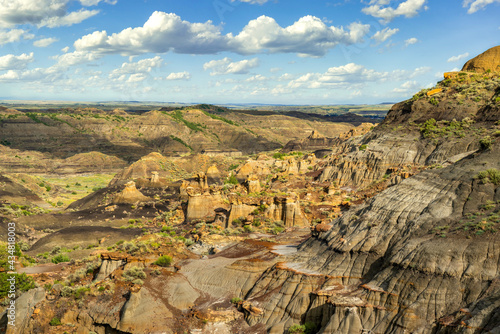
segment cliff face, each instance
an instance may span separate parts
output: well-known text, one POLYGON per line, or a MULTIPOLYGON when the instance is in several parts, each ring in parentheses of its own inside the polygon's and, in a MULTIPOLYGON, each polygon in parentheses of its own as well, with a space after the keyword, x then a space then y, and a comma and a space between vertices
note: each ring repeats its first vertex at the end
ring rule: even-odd
POLYGON ((500 331, 498 268, 500 257, 498 231, 500 224, 500 143, 497 138, 500 132, 499 87, 498 73, 476 74, 459 72, 454 78, 442 81, 436 90, 423 91, 410 100, 395 105, 383 123, 370 133, 336 148, 327 166, 320 176, 320 181, 335 181, 342 185, 365 187, 384 176, 394 178, 395 184, 360 206, 353 206, 346 214, 330 223, 330 228, 317 229, 312 238, 301 244, 296 254, 268 269, 259 279, 246 296, 247 301, 264 312, 257 317, 247 314, 248 323, 264 322, 270 333, 283 333, 295 323, 311 323, 318 333, 491 333, 500 331))
POLYGON ((473 154, 446 168, 422 172, 381 193, 365 204, 353 209, 347 214, 332 222, 330 230, 310 239, 301 245, 297 254, 281 266, 276 265, 263 274, 246 298, 265 311, 260 320, 268 325, 271 333, 280 333, 291 325, 302 321, 315 323, 320 333, 355 333, 365 330, 387 333, 421 332, 430 333, 441 325, 444 332, 444 322, 462 329, 482 323, 480 328, 488 330, 498 329, 499 324, 494 315, 496 311, 491 302, 498 295, 500 287, 497 283, 500 241, 495 233, 500 223, 497 212, 500 208, 500 182, 495 184, 474 178, 487 168, 500 170, 499 156, 500 147, 497 143, 490 151, 473 154))
POLYGON ((420 169, 425 166, 441 166, 455 160, 459 155, 479 149, 481 139, 488 137, 493 138, 496 130, 495 123, 498 119, 500 103, 498 97, 498 89, 500 82, 499 74, 493 73, 480 75, 461 72, 452 79, 446 79, 439 83, 436 90, 425 90, 417 94, 411 99, 394 105, 383 122, 372 131, 361 138, 354 138, 349 142, 335 148, 328 164, 320 177, 321 181, 335 181, 340 184, 363 188, 385 176, 398 176, 392 175, 395 171, 415 174, 415 168, 420 169))

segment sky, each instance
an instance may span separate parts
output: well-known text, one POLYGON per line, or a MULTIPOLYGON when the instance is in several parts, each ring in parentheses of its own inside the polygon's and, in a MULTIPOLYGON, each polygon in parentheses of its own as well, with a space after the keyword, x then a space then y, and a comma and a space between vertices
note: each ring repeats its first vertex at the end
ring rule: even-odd
POLYGON ((383 103, 401 101, 442 79, 443 72, 460 69, 467 60, 500 43, 500 0, 256 0, 0 0, 0 100, 90 101, 147 101, 220 104, 247 103, 306 105, 383 103))

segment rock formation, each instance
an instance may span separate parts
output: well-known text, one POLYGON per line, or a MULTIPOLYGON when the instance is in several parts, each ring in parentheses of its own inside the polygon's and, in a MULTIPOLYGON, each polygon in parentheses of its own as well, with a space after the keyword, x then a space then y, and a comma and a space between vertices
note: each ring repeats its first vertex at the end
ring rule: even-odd
POLYGON ((275 197, 272 203, 270 203, 264 214, 268 217, 276 221, 283 221, 286 227, 299 226, 305 226, 309 224, 308 220, 305 217, 301 210, 299 202, 297 196, 292 194, 292 196, 286 197, 275 197))
POLYGON ((496 46, 489 49, 483 53, 470 60, 463 66, 462 71, 468 71, 481 73, 489 71, 498 72, 500 71, 500 46, 496 46))
POLYGON ((137 188, 134 181, 130 181, 125 184, 125 188, 121 192, 117 194, 113 200, 113 203, 118 204, 138 204, 136 203, 151 201, 152 199, 143 195, 137 188))
POLYGON ((189 196, 187 205, 185 218, 187 221, 198 220, 213 220, 216 214, 215 211, 218 208, 225 207, 220 194, 211 194, 207 193, 201 194, 194 193, 190 194, 188 191, 189 196))

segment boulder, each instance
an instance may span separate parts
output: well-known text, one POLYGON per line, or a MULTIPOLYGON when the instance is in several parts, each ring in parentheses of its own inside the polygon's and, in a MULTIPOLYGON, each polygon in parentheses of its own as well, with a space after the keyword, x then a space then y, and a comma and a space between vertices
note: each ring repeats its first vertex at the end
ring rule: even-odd
POLYGON ((483 73, 489 70, 496 72, 500 72, 500 46, 496 46, 489 49, 483 53, 470 60, 463 66, 462 71, 466 71, 483 73))

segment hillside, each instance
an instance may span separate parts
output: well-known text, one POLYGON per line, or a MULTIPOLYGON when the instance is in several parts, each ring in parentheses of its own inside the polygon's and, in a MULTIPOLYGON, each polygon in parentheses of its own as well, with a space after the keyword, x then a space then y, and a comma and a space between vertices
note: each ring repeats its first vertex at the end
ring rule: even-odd
POLYGON ((157 152, 167 155, 175 155, 208 151, 223 155, 248 154, 264 151, 270 151, 279 148, 291 139, 305 137, 315 129, 329 136, 335 136, 352 128, 349 119, 323 119, 313 115, 297 114, 290 116, 274 113, 256 115, 229 111, 222 114, 191 107, 182 109, 154 110, 143 113, 127 113, 123 110, 105 111, 96 108, 56 109, 23 112, 9 109, 0 112, 0 122, 2 130, 0 134, 0 143, 12 149, 36 151, 42 153, 49 159, 64 159, 80 153, 98 152, 131 162, 151 152, 157 152))

